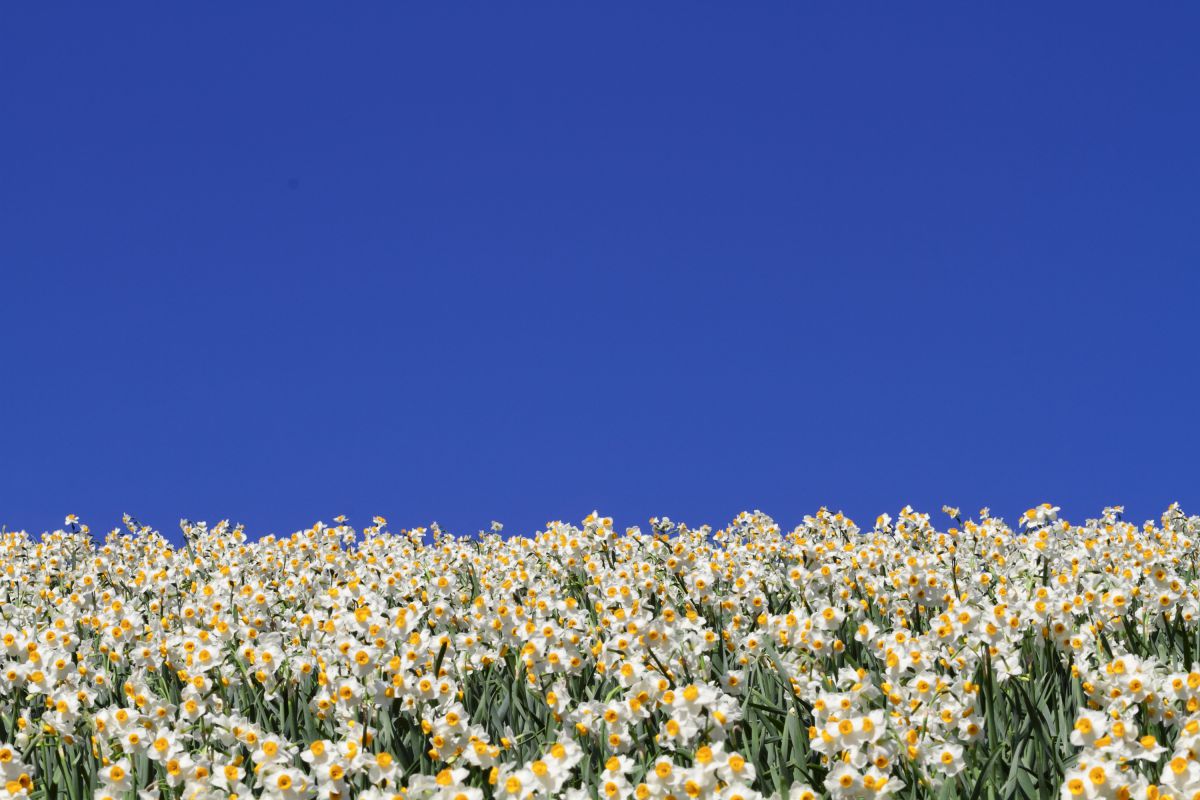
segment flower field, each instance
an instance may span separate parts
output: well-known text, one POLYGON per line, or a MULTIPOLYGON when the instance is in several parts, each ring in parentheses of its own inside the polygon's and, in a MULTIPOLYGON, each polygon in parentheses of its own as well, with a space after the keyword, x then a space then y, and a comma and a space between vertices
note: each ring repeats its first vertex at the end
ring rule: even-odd
POLYGON ((388 532, 383 519, 358 532, 341 519, 287 536, 251 540, 237 526, 183 523, 183 546, 131 520, 101 539, 76 521, 40 537, 7 531, 0 547, 0 798, 434 798, 452 800, 491 798, 923 798, 1200 798, 1200 521, 1172 506, 1156 523, 1130 524, 1115 507, 1081 524, 1070 524, 1045 504, 1010 525, 984 511, 972 520, 947 507, 942 525, 909 508, 864 527, 825 509, 787 533, 765 515, 744 513, 721 531, 654 519, 647 529, 614 530, 612 520, 592 513, 578 526, 555 522, 533 536, 505 536, 500 529, 457 538, 436 528, 388 532))

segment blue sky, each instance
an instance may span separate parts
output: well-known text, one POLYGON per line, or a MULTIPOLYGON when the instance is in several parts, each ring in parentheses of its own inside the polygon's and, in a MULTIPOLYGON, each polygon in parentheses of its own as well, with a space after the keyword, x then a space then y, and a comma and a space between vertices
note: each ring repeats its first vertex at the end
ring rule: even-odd
POLYGON ((1200 288, 1200 12, 1195 4, 628 3, 519 3, 144 5, 6 6, 0 13, 0 522, 40 532, 70 513, 105 531, 126 511, 168 530, 181 518, 245 521, 251 534, 284 533, 343 512, 360 525, 381 513, 397 528, 431 522, 470 533, 497 519, 518 532, 599 509, 629 526, 655 515, 722 525, 741 509, 762 509, 789 527, 824 504, 864 521, 907 504, 935 513, 944 502, 1008 516, 1046 500, 1079 519, 1121 502, 1136 519, 1156 516, 1174 499, 1200 514, 1197 299, 1200 288))

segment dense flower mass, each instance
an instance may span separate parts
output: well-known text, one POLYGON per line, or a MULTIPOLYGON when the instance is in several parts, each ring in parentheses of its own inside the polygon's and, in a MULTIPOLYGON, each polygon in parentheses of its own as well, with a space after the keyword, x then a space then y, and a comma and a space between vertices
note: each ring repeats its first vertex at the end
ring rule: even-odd
POLYGON ((381 517, 359 533, 340 519, 284 537, 249 541, 240 527, 183 522, 183 547, 130 519, 99 542, 74 517, 52 534, 4 533, 0 544, 0 798, 431 798, 457 800, 548 798, 782 800, 918 797, 1200 798, 1200 521, 1171 506, 1157 524, 1130 525, 1117 507, 1075 526, 1047 505, 1027 511, 1013 528, 984 510, 973 520, 948 507, 945 531, 909 508, 865 528, 824 509, 787 534, 763 513, 743 513, 721 531, 653 519, 649 530, 615 530, 611 519, 592 513, 578 526, 555 522, 534 536, 504 537, 500 528, 459 539, 435 527, 390 533, 381 517))

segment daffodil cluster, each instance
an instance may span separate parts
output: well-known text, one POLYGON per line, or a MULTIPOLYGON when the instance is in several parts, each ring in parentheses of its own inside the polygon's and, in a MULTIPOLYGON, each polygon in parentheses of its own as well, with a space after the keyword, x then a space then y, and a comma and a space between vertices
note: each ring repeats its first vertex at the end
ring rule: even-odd
POLYGON ((944 531, 909 507, 866 528, 824 509, 787 533, 763 513, 744 513, 720 531, 654 518, 647 529, 619 529, 596 512, 577 525, 555 521, 531 536, 506 536, 500 527, 459 538, 432 526, 391 532, 381 517, 359 532, 341 518, 286 536, 250 540, 240 526, 184 522, 182 546, 132 519, 100 540, 73 516, 53 534, 0 536, 0 797, 273 799, 614 800, 1017 797, 1200 799, 1200 520, 1173 506, 1156 523, 1130 524, 1117 507, 1075 526, 1046 504, 1027 511, 1013 528, 984 509, 974 520, 949 507, 944 531))

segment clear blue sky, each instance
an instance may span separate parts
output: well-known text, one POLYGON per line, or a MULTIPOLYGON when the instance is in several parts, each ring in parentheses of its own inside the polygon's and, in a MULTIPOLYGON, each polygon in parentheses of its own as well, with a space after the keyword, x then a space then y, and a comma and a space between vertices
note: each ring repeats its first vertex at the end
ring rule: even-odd
POLYGON ((105 531, 126 511, 168 530, 181 518, 245 521, 251 533, 286 532, 343 512, 360 525, 381 513, 396 527, 437 522, 470 533, 497 519, 519 532, 599 509, 629 526, 655 515, 724 525, 738 510, 761 508, 789 527, 824 504, 866 521, 908 503, 934 513, 944 502, 1009 516, 1047 499, 1077 519, 1122 502, 1135 519, 1157 516, 1173 499, 1200 514, 1200 322, 1200 7, 1193 3, 549 3, 324 3, 5 5, 0 16, 0 522, 37 532, 60 525, 69 511, 105 531))

